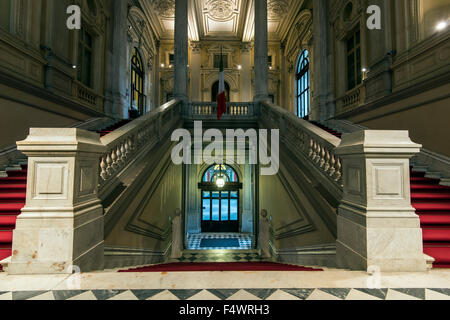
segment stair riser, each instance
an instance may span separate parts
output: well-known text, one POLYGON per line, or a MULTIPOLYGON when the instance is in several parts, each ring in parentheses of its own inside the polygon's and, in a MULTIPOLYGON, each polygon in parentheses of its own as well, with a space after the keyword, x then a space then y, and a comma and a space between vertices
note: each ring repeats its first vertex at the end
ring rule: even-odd
POLYGON ((5 231, 0 230, 0 244, 12 244, 13 236, 13 232, 11 230, 5 231))
POLYGON ((23 177, 21 178, 25 177, 26 179, 27 175, 27 171, 22 171, 23 170, 19 171, 7 171, 8 177, 23 177))

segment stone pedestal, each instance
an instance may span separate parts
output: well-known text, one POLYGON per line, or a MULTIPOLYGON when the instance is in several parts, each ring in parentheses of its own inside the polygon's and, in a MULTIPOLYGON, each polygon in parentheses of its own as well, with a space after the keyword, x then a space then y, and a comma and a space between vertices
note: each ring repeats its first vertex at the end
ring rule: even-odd
POLYGON ((183 251, 183 241, 182 226, 181 211, 177 210, 173 219, 172 220, 172 245, 171 258, 174 259, 178 259, 182 257, 183 251))
POLYGON ((28 173, 26 206, 22 209, 22 213, 18 218, 13 237, 13 253, 8 274, 62 274, 71 273, 75 269, 84 272, 103 269, 104 253, 104 235, 103 208, 98 197, 98 178, 99 158, 106 149, 101 143, 98 134, 78 129, 30 129, 30 133, 26 140, 17 143, 18 149, 28 156, 28 173))
POLYGON ((259 247, 261 251, 261 258, 270 258, 272 257, 269 243, 270 239, 270 223, 267 211, 266 210, 262 210, 260 215, 259 226, 259 247))
POLYGON ((427 270, 426 261, 423 253, 422 234, 419 218, 415 213, 415 209, 411 206, 409 161, 412 156, 420 151, 421 146, 412 142, 407 131, 361 131, 355 133, 344 135, 341 145, 336 149, 336 154, 342 158, 344 186, 344 197, 339 208, 338 221, 337 259, 338 267, 356 270, 365 270, 374 269, 382 271, 423 271, 427 270))
POLYGON ((268 23, 267 0, 259 0, 255 2, 255 26, 254 49, 254 67, 255 77, 254 102, 260 102, 268 99, 268 23))

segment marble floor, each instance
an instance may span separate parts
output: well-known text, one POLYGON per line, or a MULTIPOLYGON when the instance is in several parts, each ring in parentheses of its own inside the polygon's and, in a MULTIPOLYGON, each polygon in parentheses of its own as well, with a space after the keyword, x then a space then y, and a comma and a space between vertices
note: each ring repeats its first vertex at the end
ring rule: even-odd
POLYGON ((355 272, 339 270, 326 270, 322 272, 199 272, 143 273, 119 273, 115 270, 105 272, 85 273, 68 276, 64 275, 30 276, 10 276, 5 273, 0 273, 0 300, 153 300, 450 300, 450 270, 432 270, 422 273, 384 273, 377 275, 370 275, 364 272, 355 272))
POLYGON ((188 249, 191 250, 225 250, 223 249, 230 250, 250 250, 252 247, 252 234, 228 233, 201 233, 199 234, 192 234, 188 236, 188 249), (233 247, 222 247, 218 246, 214 247, 202 247, 201 244, 203 239, 215 239, 219 240, 228 239, 237 239, 239 242, 239 246, 233 247))

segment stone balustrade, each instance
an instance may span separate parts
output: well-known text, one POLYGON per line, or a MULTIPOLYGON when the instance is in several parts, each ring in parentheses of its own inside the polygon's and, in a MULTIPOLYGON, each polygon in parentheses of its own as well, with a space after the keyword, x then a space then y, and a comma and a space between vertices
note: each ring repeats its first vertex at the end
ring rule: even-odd
POLYGON ((338 188, 342 190, 342 165, 341 158, 335 154, 335 150, 340 144, 341 140, 325 131, 285 110, 270 103, 265 102, 261 104, 261 120, 269 127, 281 130, 280 134, 291 149, 303 155, 328 179, 338 188))
POLYGON ((106 147, 107 151, 100 157, 99 185, 101 190, 123 170, 135 157, 135 153, 140 151, 143 147, 150 148, 154 147, 169 131, 180 119, 182 102, 173 100, 152 112, 131 122, 123 127, 101 138, 101 142, 106 147))
MULTIPOLYGON (((217 113, 218 104, 209 102, 190 102, 186 111, 185 115, 188 119, 201 120, 216 119, 217 113)), ((227 103, 227 109, 223 117, 224 119, 243 118, 251 118, 256 116, 255 107, 253 102, 233 102, 231 103, 227 103)))

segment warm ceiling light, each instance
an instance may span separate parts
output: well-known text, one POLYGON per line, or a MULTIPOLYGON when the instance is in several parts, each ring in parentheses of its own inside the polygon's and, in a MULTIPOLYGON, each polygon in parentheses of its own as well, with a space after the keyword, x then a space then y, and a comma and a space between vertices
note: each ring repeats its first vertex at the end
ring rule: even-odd
POLYGON ((437 32, 438 31, 441 31, 445 29, 448 25, 447 21, 442 21, 438 23, 436 27, 437 32))
POLYGON ((161 63, 161 67, 164 68, 165 66, 164 62, 162 65, 161 63))
POLYGON ((366 68, 362 68, 362 72, 367 72, 367 69, 366 68))
POLYGON ((242 68, 241 64, 240 66, 239 64, 237 67, 238 70, 241 70, 242 68))
POLYGON ((78 67, 75 65, 73 65, 72 68, 75 69, 78 67))

